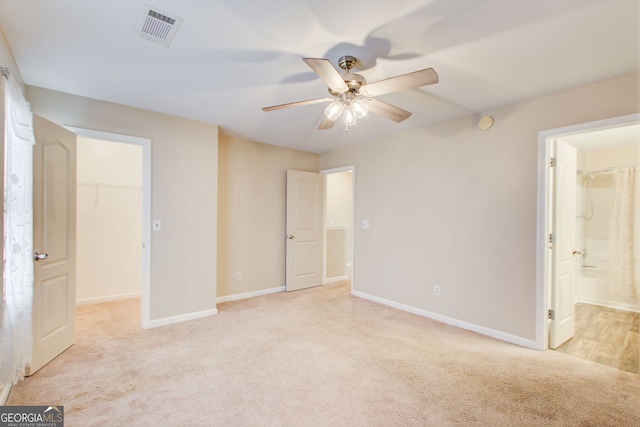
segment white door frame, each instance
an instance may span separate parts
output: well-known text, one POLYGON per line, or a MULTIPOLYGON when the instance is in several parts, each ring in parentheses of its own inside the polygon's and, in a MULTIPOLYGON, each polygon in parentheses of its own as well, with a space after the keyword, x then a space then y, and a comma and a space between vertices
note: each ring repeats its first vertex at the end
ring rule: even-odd
POLYGON ((141 146, 143 151, 142 168, 142 204, 141 209, 142 215, 141 222, 142 234, 141 238, 142 242, 141 273, 141 328, 148 328, 150 321, 150 289, 151 267, 151 255, 150 251, 151 241, 151 141, 150 139, 80 128, 69 126, 63 126, 81 137, 131 144, 141 146))
POLYGON ((550 199, 550 185, 552 185, 549 165, 552 149, 552 139, 573 134, 625 125, 640 122, 640 113, 623 116, 564 127, 539 132, 538 149, 538 181, 537 210, 536 293, 536 349, 545 350, 549 349, 548 311, 550 304, 550 287, 552 282, 551 271, 551 252, 548 248, 548 237, 553 229, 551 211, 552 205, 550 199))
MULTIPOLYGON (((352 209, 351 228, 350 232, 351 234, 351 257, 352 263, 351 270, 352 276, 351 278, 350 289, 353 293, 356 273, 355 272, 355 197, 355 177, 356 169, 354 165, 349 166, 340 167, 329 169, 319 171, 324 176, 325 184, 324 205, 326 219, 326 201, 327 195, 326 176, 330 174, 351 171, 352 173, 352 191, 351 196, 352 209)), ((327 270, 326 249, 327 245, 326 241, 327 229, 327 225, 325 222, 323 236, 324 241, 323 268, 323 283, 326 283, 327 277, 327 270)))

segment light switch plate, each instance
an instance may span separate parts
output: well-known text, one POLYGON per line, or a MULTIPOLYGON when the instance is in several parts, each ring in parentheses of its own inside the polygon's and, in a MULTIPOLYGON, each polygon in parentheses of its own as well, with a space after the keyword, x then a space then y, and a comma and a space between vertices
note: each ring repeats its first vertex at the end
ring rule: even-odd
POLYGON ((153 223, 153 231, 160 231, 161 229, 161 221, 159 220, 154 220, 153 223))
POLYGON ((369 221, 367 220, 363 220, 362 223, 362 229, 369 229, 369 221))

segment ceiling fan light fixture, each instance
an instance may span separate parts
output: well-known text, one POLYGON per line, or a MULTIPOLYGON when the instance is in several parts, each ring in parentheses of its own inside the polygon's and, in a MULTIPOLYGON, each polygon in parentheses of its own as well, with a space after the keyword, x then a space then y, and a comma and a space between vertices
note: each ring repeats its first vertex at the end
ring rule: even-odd
POLYGON ((333 101, 325 108, 324 113, 325 117, 332 121, 336 121, 342 113, 345 129, 348 133, 350 127, 355 126, 358 118, 364 117, 368 111, 368 107, 365 102, 357 98, 357 95, 351 92, 346 93, 341 95, 340 98, 333 101))
POLYGON ((361 118, 365 116, 366 115, 368 111, 368 107, 365 102, 359 99, 354 99, 351 103, 351 108, 353 112, 357 118, 361 118))
POLYGON ((325 108, 324 113, 327 118, 332 121, 336 121, 342 112, 344 107, 341 100, 336 100, 332 102, 325 108))
POLYGON ((357 118, 355 113, 353 110, 352 106, 348 104, 344 108, 344 119, 345 131, 348 132, 350 127, 355 126, 357 122, 357 118))
POLYGON ((278 105, 263 108, 264 112, 299 106, 332 101, 324 110, 324 118, 317 129, 324 130, 332 128, 339 117, 343 114, 343 122, 348 133, 350 126, 355 126, 358 118, 362 118, 370 111, 375 114, 382 116, 395 122, 400 122, 410 117, 411 113, 400 108, 375 98, 380 95, 434 84, 439 82, 438 75, 432 67, 389 78, 368 84, 365 78, 361 74, 351 73, 351 70, 358 60, 351 56, 344 56, 339 59, 339 67, 346 72, 341 75, 327 58, 303 58, 304 62, 323 80, 333 98, 321 98, 278 105))

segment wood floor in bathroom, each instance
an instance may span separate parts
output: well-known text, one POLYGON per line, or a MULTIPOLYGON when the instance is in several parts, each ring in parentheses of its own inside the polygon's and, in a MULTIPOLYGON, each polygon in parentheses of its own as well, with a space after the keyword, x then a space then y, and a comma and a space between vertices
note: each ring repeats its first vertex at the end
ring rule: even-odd
POLYGON ((576 308, 576 325, 575 336, 556 350, 565 353, 632 373, 640 373, 640 355, 639 314, 632 312, 583 303, 577 303, 576 308))

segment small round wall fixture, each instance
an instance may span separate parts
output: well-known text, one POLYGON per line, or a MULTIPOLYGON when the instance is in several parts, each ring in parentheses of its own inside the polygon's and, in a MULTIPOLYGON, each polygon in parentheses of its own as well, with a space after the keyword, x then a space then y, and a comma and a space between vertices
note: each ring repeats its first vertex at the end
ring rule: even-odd
POLYGON ((478 124, 478 128, 482 130, 486 130, 492 127, 494 120, 492 116, 484 116, 479 119, 478 124))

